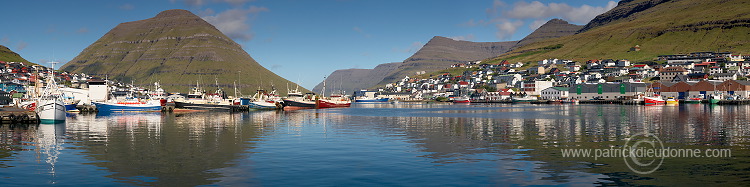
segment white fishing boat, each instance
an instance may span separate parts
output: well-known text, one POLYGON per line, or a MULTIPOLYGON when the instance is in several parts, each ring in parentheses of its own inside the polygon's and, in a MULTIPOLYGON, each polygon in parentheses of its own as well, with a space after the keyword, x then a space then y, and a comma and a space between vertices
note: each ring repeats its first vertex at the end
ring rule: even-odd
POLYGON ((36 106, 35 111, 38 115, 41 123, 57 123, 64 122, 66 118, 66 109, 62 94, 54 78, 54 65, 56 62, 52 62, 52 70, 48 74, 46 87, 42 92, 41 96, 36 99, 36 106))

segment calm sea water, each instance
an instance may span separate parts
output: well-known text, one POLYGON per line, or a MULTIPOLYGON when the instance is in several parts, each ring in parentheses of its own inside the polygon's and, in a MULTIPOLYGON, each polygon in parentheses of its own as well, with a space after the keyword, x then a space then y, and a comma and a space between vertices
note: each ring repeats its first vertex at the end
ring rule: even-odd
POLYGON ((718 106, 695 104, 650 107, 618 105, 541 105, 477 104, 469 105, 400 103, 396 104, 355 104, 350 108, 286 111, 257 111, 242 113, 119 114, 70 116, 65 124, 21 126, 3 125, 0 129, 0 186, 54 185, 75 186, 193 186, 197 185, 226 186, 505 186, 550 185, 576 186, 585 185, 643 185, 694 186, 711 185, 750 186, 750 106, 718 106), (629 168, 622 158, 570 158, 562 155, 561 149, 605 149, 623 146, 639 133, 652 133, 668 148, 731 150, 731 156, 719 158, 666 158, 653 173, 640 174, 629 168))

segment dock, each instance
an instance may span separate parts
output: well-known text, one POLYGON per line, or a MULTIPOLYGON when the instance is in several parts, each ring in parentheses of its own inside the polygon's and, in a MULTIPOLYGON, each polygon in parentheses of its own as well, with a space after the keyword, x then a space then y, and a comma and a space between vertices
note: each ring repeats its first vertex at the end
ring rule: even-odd
POLYGON ((21 108, 8 106, 0 107, 0 123, 3 124, 39 124, 40 121, 36 112, 21 108))

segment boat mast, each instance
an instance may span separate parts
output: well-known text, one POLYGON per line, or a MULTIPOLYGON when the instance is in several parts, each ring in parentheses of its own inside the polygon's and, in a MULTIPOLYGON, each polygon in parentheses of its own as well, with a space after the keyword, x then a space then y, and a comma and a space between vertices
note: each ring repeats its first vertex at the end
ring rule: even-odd
POLYGON ((325 97, 326 80, 326 78, 324 75, 323 86, 321 93, 321 97, 325 97))

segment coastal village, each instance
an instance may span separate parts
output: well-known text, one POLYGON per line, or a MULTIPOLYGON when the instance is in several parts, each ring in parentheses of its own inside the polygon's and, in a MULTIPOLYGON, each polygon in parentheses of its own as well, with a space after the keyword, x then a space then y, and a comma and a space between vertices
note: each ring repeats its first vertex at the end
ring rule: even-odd
POLYGON ((530 96, 540 100, 628 100, 639 94, 653 94, 685 100, 689 98, 698 98, 706 100, 712 95, 721 95, 723 100, 740 100, 750 98, 750 81, 746 81, 750 73, 750 56, 725 52, 694 52, 688 54, 666 55, 658 56, 655 62, 634 63, 625 59, 594 59, 583 62, 561 59, 544 59, 534 63, 512 62, 503 59, 496 63, 486 63, 479 61, 454 64, 444 72, 458 72, 465 70, 459 74, 444 73, 436 75, 427 75, 423 72, 417 72, 414 77, 407 77, 395 83, 389 84, 379 90, 361 91, 357 95, 373 97, 383 97, 396 99, 419 100, 432 99, 443 100, 460 97, 468 97, 473 101, 510 101, 513 97, 530 96))

